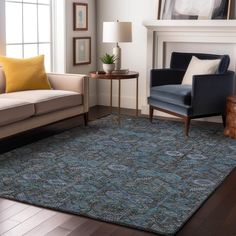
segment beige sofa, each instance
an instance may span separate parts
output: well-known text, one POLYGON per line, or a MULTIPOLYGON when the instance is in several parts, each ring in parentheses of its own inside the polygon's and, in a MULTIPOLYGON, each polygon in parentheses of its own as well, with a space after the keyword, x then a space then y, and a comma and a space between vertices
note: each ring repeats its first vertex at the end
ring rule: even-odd
POLYGON ((53 89, 51 90, 36 90, 24 91, 9 93, 5 93, 5 78, 3 69, 0 67, 0 139, 1 139, 26 131, 53 123, 65 119, 84 114, 85 122, 87 121, 88 105, 88 78, 84 75, 60 74, 48 74, 48 78, 53 89))

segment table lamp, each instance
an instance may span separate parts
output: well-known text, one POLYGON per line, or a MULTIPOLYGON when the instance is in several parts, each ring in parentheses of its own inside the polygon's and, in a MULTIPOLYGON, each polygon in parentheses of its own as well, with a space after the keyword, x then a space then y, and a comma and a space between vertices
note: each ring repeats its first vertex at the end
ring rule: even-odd
POLYGON ((122 22, 116 21, 118 22, 104 22, 103 25, 103 42, 108 43, 116 43, 116 46, 117 47, 113 48, 113 53, 116 57, 115 66, 115 71, 117 72, 121 72, 124 70, 121 70, 121 49, 118 44, 118 43, 123 42, 132 42, 132 23, 130 22, 122 22))

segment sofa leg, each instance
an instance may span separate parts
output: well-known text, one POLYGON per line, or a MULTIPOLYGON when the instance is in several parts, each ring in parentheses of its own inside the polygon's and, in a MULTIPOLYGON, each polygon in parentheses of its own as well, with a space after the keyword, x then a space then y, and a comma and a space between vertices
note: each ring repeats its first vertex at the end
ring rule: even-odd
POLYGON ((84 125, 87 126, 88 122, 88 112, 87 112, 83 114, 84 118, 84 125))
POLYGON ((153 120, 153 112, 154 110, 152 106, 150 106, 149 109, 149 117, 151 124, 153 120))
POLYGON ((188 138, 189 135, 189 131, 191 119, 190 117, 186 117, 185 120, 185 134, 188 138))
POLYGON ((222 118, 224 129, 226 126, 226 115, 224 114, 222 114, 222 118))

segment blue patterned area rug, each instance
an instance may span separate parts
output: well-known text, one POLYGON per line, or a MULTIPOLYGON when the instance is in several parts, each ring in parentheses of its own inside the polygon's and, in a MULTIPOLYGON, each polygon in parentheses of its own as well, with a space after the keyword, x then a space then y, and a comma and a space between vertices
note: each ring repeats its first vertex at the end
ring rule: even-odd
POLYGON ((175 234, 221 183, 236 165, 236 141, 223 136, 223 130, 222 125, 196 123, 191 126, 190 137, 185 139, 183 132, 183 124, 179 122, 159 120, 155 120, 152 125, 147 118, 124 117, 120 129, 117 125, 116 116, 109 116, 90 123, 88 127, 83 126, 6 153, 0 156, 0 196, 2 197, 62 211, 90 217, 96 219, 167 235, 175 234))

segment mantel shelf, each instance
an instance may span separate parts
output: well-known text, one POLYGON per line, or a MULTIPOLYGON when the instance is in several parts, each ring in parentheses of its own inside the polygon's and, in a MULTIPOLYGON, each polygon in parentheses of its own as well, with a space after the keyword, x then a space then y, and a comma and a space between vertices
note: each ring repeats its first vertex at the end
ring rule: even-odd
POLYGON ((150 21, 144 21, 143 24, 147 29, 155 31, 236 31, 236 20, 152 20, 150 21))

